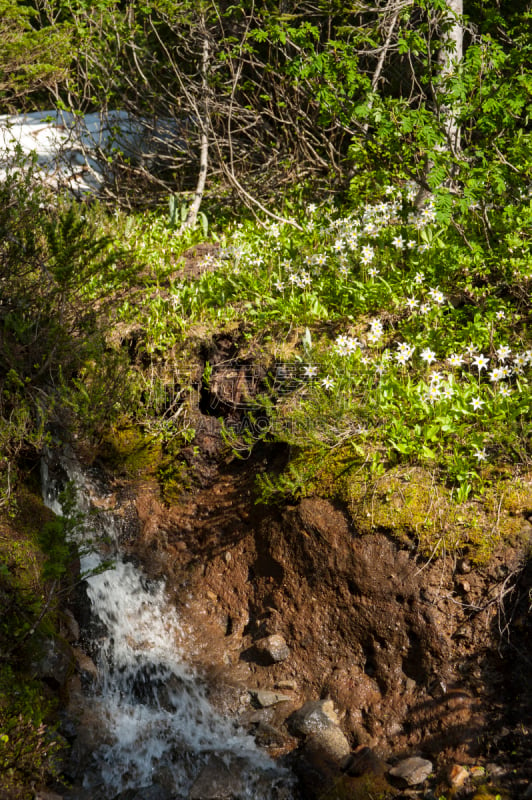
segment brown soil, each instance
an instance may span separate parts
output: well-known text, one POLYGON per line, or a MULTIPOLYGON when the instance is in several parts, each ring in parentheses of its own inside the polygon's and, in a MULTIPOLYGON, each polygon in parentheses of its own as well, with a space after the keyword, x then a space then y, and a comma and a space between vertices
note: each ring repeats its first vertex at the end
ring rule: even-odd
MULTIPOLYGON (((228 709, 241 712, 242 689, 260 688, 280 691, 290 699, 270 708, 245 712, 243 719, 281 734, 269 742, 272 755, 284 754, 298 745, 284 724, 292 711, 310 699, 331 698, 341 719, 341 726, 353 749, 365 746, 390 763, 413 754, 430 758, 436 767, 432 791, 452 791, 454 796, 481 797, 469 779, 462 788, 449 789, 449 770, 456 764, 484 768, 488 788, 520 798, 532 779, 530 736, 532 729, 532 618, 529 607, 532 578, 532 565, 523 550, 501 547, 486 567, 478 568, 454 555, 430 561, 379 531, 360 536, 342 507, 320 497, 309 497, 291 506, 275 507, 254 504, 254 479, 261 470, 281 467, 286 457, 282 447, 264 447, 247 461, 224 461, 214 419, 211 431, 198 436, 199 453, 188 460, 195 470, 197 488, 171 509, 162 503, 156 484, 138 485, 135 500, 141 531, 129 547, 153 575, 167 577, 169 590, 191 628, 191 658, 212 677, 213 694, 228 709), (254 646, 259 638, 281 633, 291 651, 288 659, 269 664, 254 646)), ((316 796, 307 787, 305 797, 316 796)))

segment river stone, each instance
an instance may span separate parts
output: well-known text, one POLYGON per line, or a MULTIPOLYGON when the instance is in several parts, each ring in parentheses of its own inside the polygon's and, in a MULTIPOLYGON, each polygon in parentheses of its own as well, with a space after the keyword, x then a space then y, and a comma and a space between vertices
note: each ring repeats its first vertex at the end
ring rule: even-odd
POLYGON ((454 764, 451 768, 449 772, 449 781, 451 786, 457 788, 462 787, 465 782, 469 779, 470 775, 469 771, 463 766, 458 764, 454 764))
POLYGON ((93 660, 79 648, 72 648, 72 652, 76 662, 76 667, 82 678, 92 681, 96 681, 98 677, 98 670, 93 660))
POLYGON ((325 759, 338 767, 343 766, 351 751, 351 747, 347 739, 339 727, 333 726, 321 730, 308 736, 305 741, 303 751, 310 762, 325 759))
POLYGON ((285 747, 289 741, 289 737, 277 728, 262 719, 257 725, 254 734, 255 740, 260 747, 285 747))
POLYGON ((261 708, 267 708, 282 702, 291 701, 292 698, 277 692, 266 690, 249 690, 250 695, 261 708))
POLYGON ((63 617, 62 621, 66 631, 65 635, 68 641, 72 643, 78 641, 80 637, 80 627, 72 612, 67 609, 63 611, 63 617))
POLYGON ((241 796, 242 788, 241 777, 237 774, 233 774, 222 759, 212 755, 201 771, 191 787, 189 794, 189 800, 234 800, 241 796))
POLYGON ((280 662, 287 659, 290 654, 290 650, 283 636, 279 634, 274 634, 255 641, 255 648, 260 655, 265 657, 274 663, 280 662))
POLYGON ((39 658, 32 665, 33 670, 38 677, 44 680, 51 681, 61 687, 65 686, 67 680, 74 670, 75 663, 71 648, 66 641, 56 637, 43 640, 40 646, 41 650, 39 658))
POLYGON ((314 734, 333 727, 338 727, 339 720, 331 700, 320 700, 318 701, 308 701, 298 710, 291 715, 289 719, 289 723, 292 730, 296 733, 302 735, 307 735, 314 734))
POLYGON ((396 778, 407 786, 414 786, 423 783, 433 770, 433 765, 429 760, 418 757, 410 757, 400 762, 389 771, 390 776, 396 778))
POLYGON ((173 800, 173 797, 170 792, 157 784, 151 784, 151 785, 137 789, 133 788, 125 790, 121 792, 112 799, 114 800, 173 800))

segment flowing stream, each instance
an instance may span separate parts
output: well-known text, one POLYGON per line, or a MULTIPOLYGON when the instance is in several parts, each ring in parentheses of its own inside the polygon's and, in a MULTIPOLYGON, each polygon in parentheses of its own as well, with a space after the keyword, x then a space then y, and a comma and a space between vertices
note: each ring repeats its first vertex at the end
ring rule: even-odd
POLYGON ((270 800, 275 797, 291 798, 289 774, 277 766, 234 721, 221 715, 209 703, 205 686, 181 655, 186 637, 177 613, 168 603, 163 582, 148 580, 139 568, 121 555, 119 544, 120 520, 110 512, 94 512, 92 502, 96 489, 73 457, 64 455, 60 459, 61 477, 43 460, 43 492, 46 504, 57 514, 64 512, 58 497, 67 480, 76 487, 76 504, 85 516, 75 535, 81 558, 81 573, 87 575, 86 582, 91 611, 91 621, 83 635, 90 638, 87 648, 96 662, 98 677, 86 691, 86 702, 89 709, 94 747, 83 759, 84 766, 79 788, 72 787, 67 796, 73 800, 111 800, 124 791, 124 797, 138 797, 124 790, 151 790, 145 797, 199 800, 206 798, 236 798, 244 800, 270 800), (107 560, 111 554, 111 566, 104 569, 103 549, 107 560), (97 541, 106 541, 101 549, 97 541))

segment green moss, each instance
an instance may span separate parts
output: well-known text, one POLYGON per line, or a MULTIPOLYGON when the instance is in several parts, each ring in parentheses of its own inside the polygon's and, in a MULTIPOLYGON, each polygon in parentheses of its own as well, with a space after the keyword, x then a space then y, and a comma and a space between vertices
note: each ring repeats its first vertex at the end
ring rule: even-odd
POLYGON ((509 514, 519 515, 528 515, 532 514, 532 474, 527 475, 513 480, 508 480, 499 485, 502 509, 509 514))
MULTIPOLYGON (((346 472, 335 482, 334 469, 328 464, 321 477, 318 487, 329 495, 334 491, 346 504, 357 531, 362 534, 374 531, 385 531, 403 545, 415 545, 420 554, 433 557, 442 553, 465 552, 477 564, 486 563, 499 543, 521 546, 524 516, 532 506, 532 483, 528 477, 518 480, 499 475, 496 481, 486 480, 482 494, 461 503, 456 502, 453 490, 441 482, 435 473, 421 467, 395 467, 370 481, 359 471, 346 472)), ((338 456, 335 466, 336 470, 341 463, 342 456, 338 456)))
POLYGON ((390 800, 397 795, 397 791, 388 783, 384 777, 372 774, 367 774, 360 777, 350 777, 346 775, 342 776, 334 785, 331 789, 327 790, 320 798, 320 800, 390 800))
POLYGON ((190 473, 187 465, 183 462, 178 460, 174 457, 168 457, 162 461, 157 474, 162 498, 169 506, 178 504, 182 498, 183 494, 191 489, 192 483, 190 473))
POLYGON ((497 787, 483 785, 476 791, 471 800, 509 800, 509 795, 506 791, 502 791, 497 787))
POLYGON ((122 426, 116 426, 107 432, 101 445, 99 456, 113 469, 123 472, 132 477, 147 476, 155 476, 161 461, 161 444, 158 438, 146 433, 138 426, 128 425, 122 426))
POLYGON ((55 516, 43 504, 42 499, 30 486, 19 484, 16 490, 15 514, 0 513, 0 609, 0 651, 3 657, 0 666, 0 772, 2 779, 3 796, 8 800, 22 800, 33 797, 35 784, 42 783, 57 773, 57 754, 61 747, 49 723, 54 714, 55 702, 48 687, 28 672, 28 665, 38 653, 42 637, 56 635, 56 606, 51 584, 46 581, 46 565, 58 554, 57 547, 61 550, 62 536, 50 538, 50 525, 55 516), (48 553, 43 552, 41 545, 45 541, 52 546, 48 553))

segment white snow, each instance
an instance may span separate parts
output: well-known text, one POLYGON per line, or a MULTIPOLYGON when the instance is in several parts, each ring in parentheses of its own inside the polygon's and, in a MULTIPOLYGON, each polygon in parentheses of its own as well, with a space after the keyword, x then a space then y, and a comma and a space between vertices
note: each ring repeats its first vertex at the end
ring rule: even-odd
POLYGON ((97 113, 80 115, 65 111, 51 110, 18 115, 0 115, 0 181, 4 180, 16 163, 17 144, 25 157, 35 153, 37 167, 42 174, 43 180, 52 189, 68 189, 78 196, 97 193, 104 183, 106 171, 114 153, 120 152, 134 159, 145 154, 152 155, 158 145, 175 146, 179 149, 182 144, 176 134, 176 124, 169 120, 159 120, 155 125, 122 111, 111 111, 104 115, 97 113))

